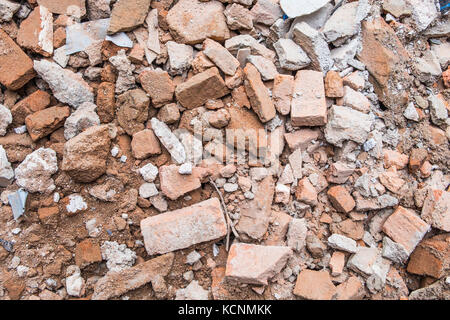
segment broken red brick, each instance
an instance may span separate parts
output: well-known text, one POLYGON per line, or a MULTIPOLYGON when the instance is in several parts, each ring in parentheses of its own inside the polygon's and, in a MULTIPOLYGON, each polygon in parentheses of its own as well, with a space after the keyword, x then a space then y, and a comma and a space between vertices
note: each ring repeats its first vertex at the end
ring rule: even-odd
POLYGON ((291 108, 291 120, 293 126, 322 126, 327 124, 327 107, 326 103, 323 76, 322 72, 307 70, 299 70, 296 75, 291 108))
POLYGON ((245 82, 245 89, 252 108, 262 122, 265 123, 273 119, 276 114, 275 107, 269 95, 268 89, 265 86, 261 79, 261 76, 257 69, 251 64, 247 63, 246 67, 244 68, 245 82))
POLYGON ((198 203, 192 206, 150 217, 141 221, 141 230, 147 252, 150 255, 167 253, 173 251, 186 248, 199 243, 213 240, 217 240, 225 236, 227 232, 227 227, 221 207, 220 201, 216 198, 211 199, 198 203))
POLYGON ((338 72, 334 71, 329 71, 326 76, 324 86, 325 84, 325 92, 327 97, 334 98, 339 98, 343 97, 344 93, 343 79, 340 76, 338 72))
POLYGON ((218 69, 214 67, 207 70, 192 77, 187 81, 180 84, 176 87, 175 93, 176 97, 180 103, 182 105, 186 108, 190 109, 201 106, 209 100, 219 98, 229 93, 229 91, 219 73, 218 69))
POLYGON ((332 187, 328 190, 327 194, 331 202, 336 209, 337 210, 344 213, 349 213, 354 208, 356 204, 353 198, 344 186, 335 186, 333 187, 332 187))
POLYGON ((26 117, 25 122, 29 133, 33 141, 36 141, 48 135, 60 127, 64 125, 65 120, 70 114, 70 107, 60 107, 56 106, 54 107, 48 108, 34 113, 26 117))
POLYGON ((16 125, 21 125, 25 123, 25 118, 29 115, 38 111, 45 109, 50 103, 50 95, 46 92, 38 90, 33 93, 16 104, 11 108, 11 112, 13 116, 13 123, 16 125))
POLYGON ((131 144, 133 156, 137 159, 144 159, 154 155, 161 154, 162 150, 158 139, 154 133, 152 129, 145 129, 145 130, 135 133, 132 140, 131 144))
POLYGON ((100 247, 97 243, 90 239, 87 239, 77 244, 75 251, 75 262, 78 267, 83 268, 93 263, 102 261, 102 257, 100 247))
POLYGON ((322 271, 304 270, 298 275, 296 284, 294 288, 293 293, 303 299, 312 300, 331 300, 335 296, 336 292, 336 288, 333 284, 330 276, 327 271, 322 271))
POLYGON ((0 29, 0 82, 10 90, 17 90, 24 86, 28 81, 35 77, 35 73, 32 61, 22 50, 4 31, 0 29))
POLYGON ((438 279, 450 272, 450 234, 441 234, 425 240, 420 243, 412 253, 408 264, 407 271, 414 274, 430 276, 438 279))
POLYGON ((406 249, 409 254, 411 253, 424 236, 429 230, 430 226, 417 216, 414 212, 403 207, 399 206, 391 216, 390 215, 383 225, 382 231, 388 235, 391 239, 400 244, 406 249))

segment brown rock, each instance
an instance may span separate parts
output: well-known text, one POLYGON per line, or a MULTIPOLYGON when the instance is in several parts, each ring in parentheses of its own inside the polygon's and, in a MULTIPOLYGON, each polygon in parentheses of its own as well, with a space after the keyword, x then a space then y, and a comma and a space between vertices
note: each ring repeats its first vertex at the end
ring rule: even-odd
POLYGON ((144 159, 154 155, 161 154, 162 151, 160 145, 159 141, 152 129, 145 129, 145 130, 135 133, 132 140, 131 145, 133 156, 137 159, 144 159))
POLYGON ((97 97, 96 101, 97 107, 97 113, 100 119, 101 123, 108 123, 114 120, 115 116, 115 87, 114 83, 106 82, 102 82, 99 86, 97 90, 97 97))
POLYGON ((411 254, 407 269, 407 271, 414 274, 430 276, 438 279, 446 275, 450 272, 450 234, 442 234, 426 240, 422 241, 411 254))
POLYGON ((172 35, 177 42, 188 44, 195 44, 203 42, 207 38, 219 41, 223 41, 229 38, 230 34, 224 14, 224 7, 219 1, 213 1, 205 2, 197 0, 180 0, 177 4, 170 9, 167 15, 167 20, 168 26, 172 35))
POLYGON ((55 106, 55 107, 48 108, 34 113, 26 117, 25 121, 29 135, 30 135, 33 141, 36 141, 48 135, 60 127, 64 125, 64 121, 70 114, 70 107, 59 107, 55 106))
POLYGON ((405 68, 404 64, 409 58, 408 54, 397 37, 394 30, 385 22, 383 18, 380 17, 375 19, 364 21, 362 23, 362 50, 357 56, 360 61, 364 63, 371 76, 369 79, 373 85, 376 93, 381 101, 389 108, 395 108, 404 105, 407 101, 408 95, 405 90, 398 90, 396 86, 396 82, 405 80, 404 72, 405 68))
POLYGON ((21 24, 17 37, 17 42, 20 46, 31 50, 44 56, 48 57, 53 54, 53 19, 52 14, 45 6, 37 6, 21 24))
POLYGON ((291 109, 291 105, 292 95, 294 87, 294 77, 290 75, 277 74, 275 77, 273 86, 272 95, 275 107, 278 112, 283 115, 288 115, 291 109))
POLYGON ((220 98, 229 93, 229 89, 226 86, 217 68, 211 68, 206 71, 198 74, 192 77, 187 81, 182 83, 177 86, 175 91, 176 97, 179 103, 186 108, 190 109, 201 106, 209 100, 220 98))
POLYGON ((196 244, 208 241, 220 239, 226 235, 227 231, 227 227, 221 207, 220 201, 216 198, 212 198, 188 207, 150 217, 141 221, 141 230, 144 240, 146 251, 150 255, 166 253, 177 250, 187 248, 196 244))
POLYGON ((0 28, 0 83, 2 84, 11 90, 17 90, 24 86, 28 81, 35 77, 35 73, 32 61, 12 39, 0 28))
POLYGON ((317 271, 309 270, 305 269, 298 275, 296 284, 294 288, 293 293, 303 299, 312 300, 332 300, 336 293, 336 289, 331 280, 330 274, 326 271, 317 271))
POLYGON ((151 0, 129 0, 125 1, 117 1, 114 6, 111 13, 111 17, 110 24, 108 30, 108 34, 112 35, 118 32, 125 31, 130 31, 134 29, 143 24, 149 10, 151 0))
POLYGON ((5 148, 7 155, 8 160, 12 163, 17 162, 22 162, 28 154, 29 154, 35 149, 35 145, 31 138, 28 134, 18 134, 12 133, 0 138, 0 144, 5 148))
POLYGON ((328 182, 337 184, 341 184, 345 183, 355 170, 354 168, 342 162, 337 162, 332 164, 327 172, 326 178, 328 182))
POLYGON ((269 95, 268 90, 265 86, 261 79, 261 75, 258 71, 252 64, 248 63, 244 69, 244 73, 245 79, 244 83, 246 92, 252 108, 258 116, 261 122, 265 123, 273 119, 276 114, 275 107, 269 95))
POLYGON ((53 44, 54 48, 58 48, 63 46, 66 42, 66 33, 65 28, 61 27, 58 27, 53 34, 53 44))
POLYGON ((324 86, 325 84, 325 92, 327 97, 334 98, 340 98, 344 96, 344 93, 343 80, 340 76, 338 72, 334 71, 329 71, 326 76, 324 86))
POLYGON ((174 253, 169 253, 138 264, 134 267, 125 269, 119 272, 108 272, 103 278, 99 279, 95 285, 91 300, 108 300, 108 299, 120 296, 127 292, 138 288, 150 282, 154 284, 162 278, 168 275, 172 268, 174 257, 174 253))
POLYGON ((94 181, 106 172, 106 162, 109 154, 110 146, 110 140, 109 127, 105 125, 89 127, 88 129, 65 143, 64 150, 63 161, 61 167, 62 170, 67 172, 75 181, 87 183, 94 181))
POLYGON ((354 208, 356 204, 354 200, 350 194, 345 187, 341 186, 333 186, 335 187, 331 187, 328 191, 327 194, 331 203, 332 203, 336 210, 337 210, 344 213, 349 213, 354 208))
POLYGON ((287 261, 292 254, 292 249, 284 246, 263 246, 251 244, 238 243, 232 245, 228 255, 226 269, 226 277, 228 280, 251 284, 264 285, 268 285, 268 280, 272 278, 281 271, 282 268, 286 265, 287 261))
POLYGON ((322 72, 307 70, 299 70, 296 75, 291 108, 291 120, 293 126, 322 126, 327 124, 327 107, 325 97, 325 91, 322 72))
POLYGON ((13 123, 16 125, 21 125, 25 123, 25 118, 29 115, 35 112, 45 109, 50 103, 50 95, 46 92, 38 90, 33 93, 16 104, 11 108, 11 112, 13 117, 13 123))
POLYGON ((100 246, 91 239, 87 239, 77 244, 75 251, 75 262, 78 267, 83 268, 93 263, 102 261, 102 257, 100 247, 100 246))
POLYGON ((126 131, 128 135, 132 135, 140 131, 144 130, 145 126, 144 123, 148 118, 148 112, 150 100, 142 89, 135 89, 126 92, 121 95, 117 97, 117 119, 121 127, 126 131))
POLYGON ((139 79, 141 83, 144 90, 150 95, 153 105, 157 108, 173 100, 173 95, 175 90, 175 86, 171 78, 167 72, 159 69, 154 70, 145 70, 139 75, 139 79))
POLYGON ((400 244, 406 249, 410 254, 428 231, 429 231, 430 227, 412 211, 399 206, 392 215, 388 217, 381 230, 391 238, 391 239, 400 244))

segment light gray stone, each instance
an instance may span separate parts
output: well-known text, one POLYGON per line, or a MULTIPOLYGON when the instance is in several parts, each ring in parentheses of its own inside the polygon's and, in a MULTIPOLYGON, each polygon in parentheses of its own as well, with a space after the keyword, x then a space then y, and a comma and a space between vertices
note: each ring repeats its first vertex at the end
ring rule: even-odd
POLYGON ((5 106, 1 104, 0 105, 0 136, 4 136, 6 134, 8 126, 12 123, 13 118, 11 113, 9 109, 5 106))
POLYGON ((12 168, 11 164, 8 160, 6 152, 3 147, 4 146, 0 145, 0 187, 7 187, 11 182, 14 177, 14 172, 12 168))
POLYGON ((51 176, 58 171, 56 152, 50 149, 41 148, 26 156, 24 160, 15 170, 16 182, 19 186, 32 193, 38 192, 43 193, 50 193, 55 190, 56 187, 51 176))
POLYGON ((34 61, 34 68, 41 78, 46 82, 47 82, 55 97, 62 103, 66 103, 75 108, 78 108, 83 102, 94 102, 94 96, 92 88, 85 82, 81 76, 67 69, 63 69, 56 63, 45 60, 37 61, 34 61))
POLYGON ((194 56, 193 47, 189 45, 184 44, 180 44, 176 42, 172 41, 168 41, 166 44, 168 53, 169 68, 168 73, 173 76, 182 74, 188 71, 191 66, 194 56))
POLYGON ((308 15, 320 9, 326 5, 331 1, 329 0, 304 0, 299 3, 298 0, 280 0, 280 5, 282 9, 288 17, 293 18, 308 15))
POLYGON ((339 234, 332 234, 328 239, 328 245, 331 247, 335 249, 344 251, 352 253, 356 253, 357 249, 357 244, 355 240, 339 234))
POLYGON ((178 164, 183 164, 186 160, 186 153, 184 148, 180 141, 177 138, 171 131, 169 127, 164 123, 160 121, 156 118, 152 118, 151 121, 152 128, 155 134, 161 142, 171 155, 173 160, 178 164))
POLYGON ((351 140, 360 144, 364 143, 367 139, 373 123, 373 118, 372 116, 352 109, 347 107, 339 106, 332 106, 329 120, 325 129, 325 137, 328 142, 334 145, 341 147, 343 142, 347 140, 351 140))
POLYGON ((94 103, 86 102, 81 104, 78 109, 69 116, 66 120, 64 126, 64 136, 66 140, 70 140, 86 129, 93 126, 100 125, 100 121, 99 117, 96 112, 97 107, 94 103))
POLYGON ((320 32, 311 27, 307 23, 303 22, 296 25, 293 30, 293 39, 307 54, 312 62, 312 67, 316 70, 325 73, 331 69, 333 65, 333 61, 331 58, 331 54, 328 45, 323 36, 320 32))
POLYGON ((307 55, 300 46, 290 39, 280 39, 273 45, 277 53, 281 67, 287 70, 294 71, 305 68, 307 66, 312 62, 307 55))

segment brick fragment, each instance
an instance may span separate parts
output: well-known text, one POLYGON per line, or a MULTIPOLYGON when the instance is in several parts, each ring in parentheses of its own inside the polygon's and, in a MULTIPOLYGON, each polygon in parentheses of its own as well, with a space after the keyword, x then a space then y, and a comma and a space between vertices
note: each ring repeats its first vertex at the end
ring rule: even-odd
POLYGON ((114 120, 115 116, 115 84, 108 82, 102 82, 99 86, 97 90, 97 97, 96 101, 97 109, 97 113, 100 119, 101 123, 108 123, 114 120))
POLYGON ((169 253, 138 264, 136 266, 119 271, 113 271, 109 272, 102 278, 97 281, 94 287, 94 292, 91 299, 94 300, 107 300, 111 298, 118 297, 131 290, 136 289, 150 282, 152 283, 153 288, 157 288, 156 284, 164 277, 168 275, 172 268, 174 257, 174 253, 169 253))
POLYGON ((205 169, 199 167, 193 168, 193 173, 190 175, 183 175, 179 174, 179 167, 175 165, 171 165, 169 166, 162 166, 159 171, 160 182, 162 191, 169 199, 174 200, 189 192, 197 189, 201 187, 201 176, 205 173, 205 169))
POLYGON ((139 79, 141 83, 144 90, 150 95, 152 103, 157 108, 173 100, 173 95, 175 90, 175 86, 171 78, 167 72, 159 69, 154 70, 145 70, 139 75, 139 79))
POLYGON ((226 268, 226 278, 230 280, 244 283, 262 285, 267 285, 269 280, 281 271, 281 270, 286 264, 288 259, 292 254, 292 248, 281 246, 265 246, 241 243, 238 243, 231 246, 228 256, 226 268))
POLYGON ((291 106, 291 120, 293 126, 324 126, 327 122, 327 107, 325 97, 325 91, 322 72, 307 70, 301 70, 297 72, 295 80, 292 103, 291 106))
POLYGON ((423 205, 421 214, 421 218, 428 223, 433 227, 450 233, 450 192, 441 190, 430 189, 423 205))
POLYGON ((340 76, 338 72, 334 71, 329 71, 326 76, 325 79, 325 84, 324 82, 325 88, 326 96, 332 98, 340 98, 344 96, 344 93, 343 80, 340 76))
POLYGON ((261 77, 258 71, 252 64, 248 63, 244 69, 244 73, 245 79, 244 83, 246 92, 252 108, 258 116, 261 122, 265 123, 269 121, 274 118, 276 114, 275 107, 269 95, 268 89, 266 88, 261 79, 261 77))
POLYGON ((20 46, 31 50, 37 53, 47 57, 51 56, 53 53, 53 19, 52 14, 45 6, 37 6, 21 24, 17 37, 17 41, 20 46))
POLYGON ((333 284, 330 276, 327 271, 322 271, 304 270, 298 275, 296 284, 294 288, 293 293, 303 299, 312 300, 331 300, 335 296, 336 292, 336 288, 333 284))
POLYGON ((441 234, 425 240, 419 244, 411 255, 407 268, 407 271, 414 274, 439 278, 449 273, 450 269, 450 234, 441 234))
POLYGON ((296 199, 305 203, 313 206, 317 205, 318 202, 317 197, 317 192, 313 185, 311 183, 308 178, 304 177, 306 178, 301 179, 298 183, 296 191, 296 199))
POLYGON ((219 73, 218 69, 214 67, 207 70, 192 77, 187 81, 178 85, 176 88, 175 93, 177 100, 186 108, 191 109, 202 105, 211 99, 217 99, 229 93, 229 91, 219 73))
POLYGON ((25 123, 25 118, 29 115, 35 112, 40 111, 46 108, 50 103, 50 95, 46 92, 38 90, 33 93, 17 103, 11 108, 11 112, 13 116, 13 123, 16 125, 21 125, 25 123))
POLYGON ((138 132, 134 134, 132 140, 131 145, 133 156, 137 159, 144 159, 154 155, 161 154, 161 149, 159 141, 154 133, 152 129, 145 129, 145 130, 138 132))
POLYGON ((220 201, 216 198, 211 199, 198 203, 192 206, 150 217, 141 221, 141 231, 144 238, 145 247, 149 255, 160 254, 166 253, 177 250, 187 248, 193 245, 204 242, 219 239, 226 235, 227 231, 227 227, 221 207, 220 201))
POLYGON ((60 107, 57 106, 49 108, 34 113, 26 117, 25 122, 29 133, 33 141, 36 141, 48 135, 60 127, 64 125, 65 119, 70 115, 70 111, 69 107, 60 107))
POLYGON ((410 254, 428 231, 430 230, 430 226, 417 216, 414 212, 403 207, 399 206, 391 216, 390 215, 383 225, 382 230, 385 233, 392 239, 403 246, 407 251, 410 254))
POLYGON ((203 44, 203 52, 210 60, 214 62, 216 66, 226 74, 231 76, 235 74, 237 69, 240 65, 239 61, 225 48, 219 43, 215 41, 210 39, 206 39, 203 44))
POLYGON ((397 168, 397 169, 401 169, 405 168, 408 164, 409 160, 408 156, 399 152, 395 151, 396 150, 383 149, 384 160, 384 164, 385 168, 389 168, 393 166, 397 168))
POLYGON ((294 77, 290 75, 285 75, 279 74, 275 76, 273 88, 272 92, 272 96, 276 110, 283 115, 288 115, 291 109, 291 105, 292 95, 294 87, 294 77))
POLYGON ((93 263, 102 261, 102 257, 100 247, 97 243, 93 242, 91 239, 87 239, 77 244, 75 251, 75 262, 78 267, 83 268, 93 263))
POLYGON ((70 16, 74 16, 80 18, 86 14, 86 5, 85 7, 86 0, 37 0, 38 4, 47 8, 53 13, 70 16))
POLYGON ((354 200, 350 194, 345 187, 341 186, 333 186, 335 187, 331 187, 328 191, 327 194, 331 202, 336 209, 337 210, 341 212, 348 213, 354 208, 356 204, 354 200))
POLYGON ((11 90, 17 90, 24 86, 28 81, 35 77, 32 60, 22 50, 1 28, 0 31, 0 83, 2 84, 11 90))

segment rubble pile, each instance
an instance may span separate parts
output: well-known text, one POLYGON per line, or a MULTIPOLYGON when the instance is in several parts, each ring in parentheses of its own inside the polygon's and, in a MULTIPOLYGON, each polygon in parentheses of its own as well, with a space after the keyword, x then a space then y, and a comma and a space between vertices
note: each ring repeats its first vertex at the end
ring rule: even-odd
POLYGON ((54 0, 0 1, 0 300, 126 299, 278 299, 282 300, 313 299, 351 300, 450 299, 450 41, 449 13, 436 0, 54 0))

